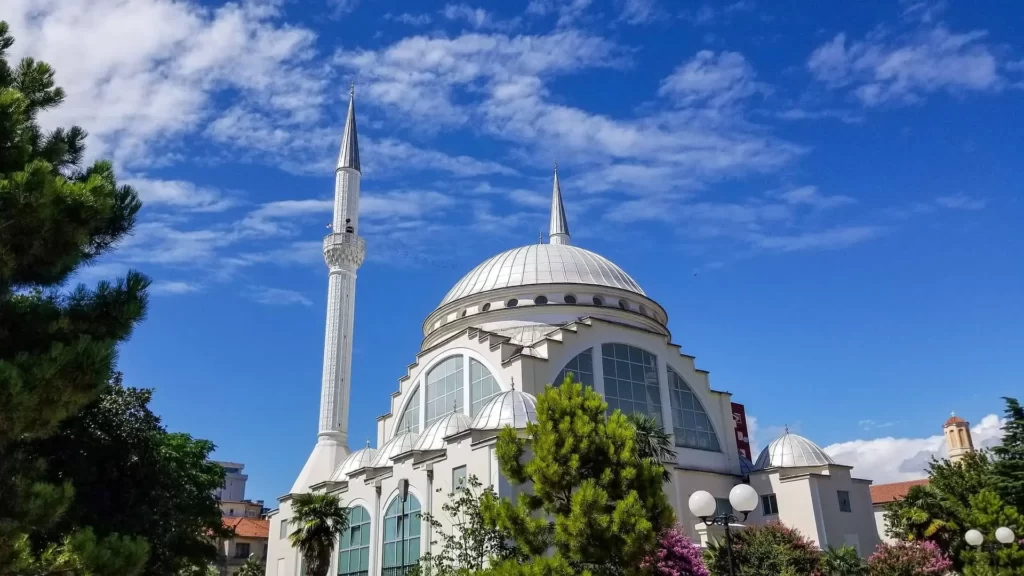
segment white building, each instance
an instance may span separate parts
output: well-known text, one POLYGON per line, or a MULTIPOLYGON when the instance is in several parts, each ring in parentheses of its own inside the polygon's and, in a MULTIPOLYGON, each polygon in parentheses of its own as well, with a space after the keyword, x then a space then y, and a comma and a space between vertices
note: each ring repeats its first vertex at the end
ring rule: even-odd
POLYGON ((353 98, 350 102, 337 168, 334 231, 323 241, 330 277, 318 442, 289 493, 279 498, 279 509, 272 511, 267 576, 294 576, 300 573, 300 561, 287 539, 293 494, 320 489, 339 494, 352 511, 350 531, 342 539, 330 574, 401 574, 421 556, 434 536, 416 513, 427 510, 441 512, 437 494, 447 494, 460 479, 473 474, 505 497, 515 493, 498 468, 494 451, 497 431, 505 426, 522 427, 535 416, 535 396, 549 383, 562 381, 566 371, 604 395, 610 410, 641 411, 658 419, 673 436, 678 456, 665 489, 680 521, 695 539, 705 537, 686 505, 691 493, 706 489, 726 504, 730 488, 747 480, 762 494, 762 508, 751 515, 749 522, 784 521, 823 546, 851 543, 868 555, 877 541, 867 481, 852 478, 850 468, 835 463, 809 440, 788 433, 769 445, 754 464, 741 455, 746 422, 736 422, 730 393, 712 389, 707 374, 671 340, 667 312, 620 267, 597 254, 573 245, 555 168, 549 241, 512 249, 481 262, 456 283, 422 324, 423 340, 378 423, 376 446, 349 452, 347 440, 355 277, 365 252, 358 230, 359 161, 353 98))
POLYGON ((215 498, 222 501, 239 501, 244 500, 245 489, 248 476, 242 472, 244 468, 244 464, 232 462, 216 461, 215 463, 221 466, 224 470, 224 482, 221 488, 214 491, 215 498))

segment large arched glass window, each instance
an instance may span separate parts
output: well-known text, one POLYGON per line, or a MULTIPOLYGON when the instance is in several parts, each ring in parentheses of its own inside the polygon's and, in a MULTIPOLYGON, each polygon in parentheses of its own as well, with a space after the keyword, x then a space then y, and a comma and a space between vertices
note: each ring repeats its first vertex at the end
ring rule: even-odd
POLYGON ((418 387, 412 394, 393 436, 408 432, 419 433, 420 406, 420 390, 418 387))
POLYGON ((368 568, 371 532, 369 512, 361 506, 356 506, 349 509, 349 527, 341 534, 339 549, 338 576, 359 576, 368 574, 368 568))
POLYGON ((683 379, 669 366, 668 371, 670 402, 673 420, 673 429, 676 446, 715 451, 722 451, 710 420, 700 401, 683 379))
POLYGON ((491 397, 500 392, 500 388, 496 380, 488 369, 480 362, 471 358, 469 359, 470 375, 470 390, 471 416, 475 416, 491 397))
POLYGON ((611 414, 616 408, 626 414, 637 412, 647 414, 662 423, 660 392, 656 357, 640 348, 618 343, 602 345, 603 376, 605 387, 605 399, 608 404, 608 413, 611 414))
POLYGON ((434 421, 453 410, 461 411, 463 407, 464 382, 463 377, 463 356, 452 356, 435 366, 428 374, 426 378, 426 398, 424 427, 429 426, 434 421))
POLYGON ((594 382, 593 369, 593 358, 592 349, 588 348, 569 361, 556 377, 552 385, 556 387, 560 386, 569 372, 573 373, 573 380, 593 389, 594 382))
MULTIPOLYGON (((420 553, 420 505, 415 496, 409 493, 403 507, 401 496, 394 498, 386 511, 384 520, 383 563, 384 573, 389 575, 388 568, 398 568, 414 566, 418 564, 420 553)), ((403 570, 393 570, 393 574, 405 574, 403 570)))

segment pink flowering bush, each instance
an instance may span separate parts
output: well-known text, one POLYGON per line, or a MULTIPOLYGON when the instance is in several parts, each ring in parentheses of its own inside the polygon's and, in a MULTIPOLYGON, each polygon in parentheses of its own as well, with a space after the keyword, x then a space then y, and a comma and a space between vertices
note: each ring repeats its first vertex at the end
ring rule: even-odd
POLYGON ((935 543, 928 541, 916 541, 912 542, 903 541, 892 544, 882 543, 868 559, 869 576, 941 576, 947 573, 952 567, 952 563, 949 559, 938 547, 935 543))
POLYGON ((642 563, 641 568, 651 568, 654 576, 710 576, 704 564, 701 549, 688 538, 677 525, 663 532, 660 536, 655 552, 642 563))

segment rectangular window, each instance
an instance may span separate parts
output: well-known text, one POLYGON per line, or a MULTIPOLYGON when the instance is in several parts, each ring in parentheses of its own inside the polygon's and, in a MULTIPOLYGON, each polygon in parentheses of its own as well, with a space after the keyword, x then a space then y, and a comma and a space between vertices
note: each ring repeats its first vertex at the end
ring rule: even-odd
POLYGON ((837 491, 839 504, 839 508, 841 512, 852 512, 850 497, 849 492, 840 490, 841 491, 837 491))
POLYGON ((716 498, 717 505, 715 514, 718 515, 728 514, 732 514, 733 510, 730 501, 726 498, 716 498))
POLYGON ((282 519, 280 525, 280 531, 279 538, 284 539, 288 537, 288 524, 289 524, 287 519, 282 519))
POLYGON ((459 488, 466 480, 467 469, 465 465, 452 469, 452 490, 453 492, 459 488))
POLYGON ((762 495, 762 512, 764 516, 777 515, 778 513, 778 506, 777 499, 775 494, 762 495))
POLYGON ((250 543, 236 543, 235 548, 235 558, 248 558, 250 554, 250 543))

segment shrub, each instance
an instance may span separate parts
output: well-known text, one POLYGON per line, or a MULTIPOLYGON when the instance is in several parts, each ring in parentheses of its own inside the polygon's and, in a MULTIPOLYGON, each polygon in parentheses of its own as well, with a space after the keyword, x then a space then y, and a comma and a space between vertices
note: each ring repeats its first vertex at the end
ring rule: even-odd
POLYGON ((662 532, 659 538, 655 552, 642 563, 641 568, 650 568, 654 576, 710 576, 703 561, 701 548, 692 542, 682 531, 680 527, 676 525, 662 532))
POLYGON ((908 542, 904 541, 892 544, 882 543, 868 559, 869 572, 870 576, 942 576, 952 567, 952 563, 934 542, 926 541, 908 542))

